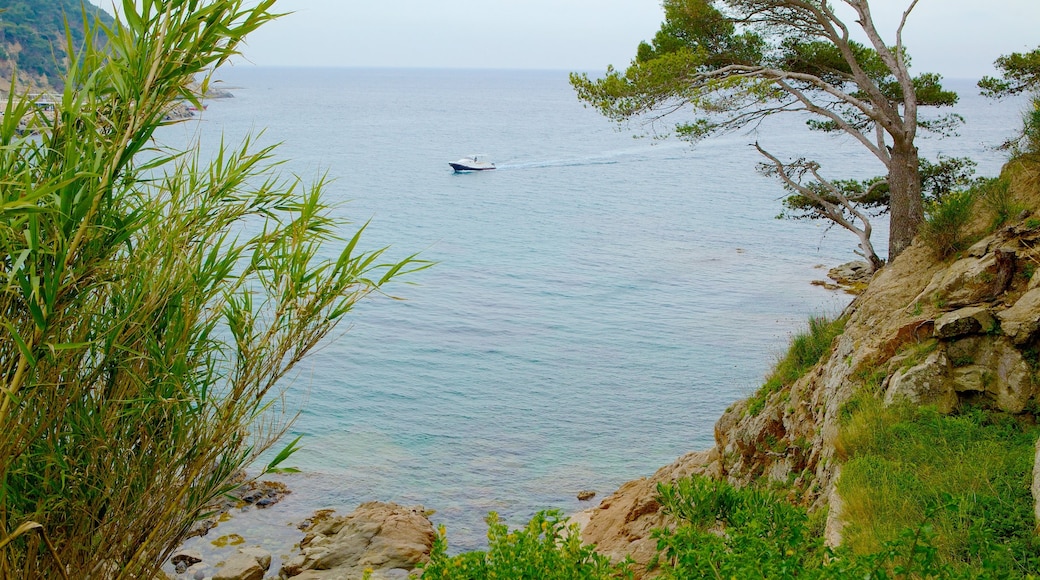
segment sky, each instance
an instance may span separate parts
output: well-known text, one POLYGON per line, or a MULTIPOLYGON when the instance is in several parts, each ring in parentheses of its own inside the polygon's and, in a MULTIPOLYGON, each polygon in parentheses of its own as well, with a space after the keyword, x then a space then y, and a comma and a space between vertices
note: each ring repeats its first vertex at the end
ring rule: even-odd
MULTIPOLYGON (((598 72, 610 65, 623 69, 634 56, 639 41, 651 39, 664 18, 660 0, 294 0, 279 0, 274 9, 291 14, 258 30, 248 40, 244 53, 249 62, 265 66, 557 69, 598 72)), ((977 78, 993 72, 992 61, 1001 54, 1031 50, 1040 45, 1040 0, 920 0, 903 34, 916 72, 938 72, 948 78, 977 78)), ((890 40, 910 0, 871 0, 875 21, 890 40)), ((91 0, 108 9, 112 0, 91 0)))

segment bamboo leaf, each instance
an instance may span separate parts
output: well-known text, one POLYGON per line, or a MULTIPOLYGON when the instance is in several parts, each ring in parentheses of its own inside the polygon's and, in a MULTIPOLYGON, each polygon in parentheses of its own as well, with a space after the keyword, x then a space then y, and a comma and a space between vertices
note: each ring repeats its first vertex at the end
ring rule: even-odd
POLYGON ((37 361, 33 354, 31 349, 17 330, 9 321, 5 320, 3 324, 8 331, 15 342, 19 351, 28 362, 31 369, 37 366, 37 361))

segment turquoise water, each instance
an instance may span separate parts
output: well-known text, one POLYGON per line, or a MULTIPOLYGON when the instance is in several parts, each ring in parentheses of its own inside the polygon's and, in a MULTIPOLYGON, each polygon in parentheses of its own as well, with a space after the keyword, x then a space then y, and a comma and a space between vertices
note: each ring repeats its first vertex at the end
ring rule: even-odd
MULTIPOLYGON (((809 284, 833 266, 853 258, 854 237, 819 223, 778 221, 780 186, 754 172, 760 158, 748 144, 757 140, 781 156, 813 154, 834 174, 864 178, 882 171, 854 142, 806 134, 797 119, 775 121, 755 134, 727 135, 693 147, 677 141, 633 137, 577 102, 563 72, 268 69, 240 67, 222 75, 237 98, 210 102, 197 128, 210 143, 223 131, 233 143, 247 132, 266 128, 262 142, 281 142, 287 169, 311 180, 326 170, 334 180, 327 193, 355 223, 371 220, 365 244, 372 248, 388 244, 398 258, 416 251, 439 264, 392 290, 407 301, 373 300, 356 309, 348 330, 300 366, 289 400, 303 409, 293 429, 305 447, 289 461, 304 472, 285 479, 295 493, 267 516, 298 521, 315 508, 334 507, 345 513, 367 499, 425 504, 448 527, 452 549, 476 549, 483 541, 485 513, 493 509, 517 525, 541 508, 581 509, 575 493, 590 488, 604 497, 624 481, 646 475, 685 452, 711 446, 713 424, 725 407, 754 390, 787 340, 809 315, 839 312, 850 298, 809 284), (453 175, 446 162, 473 153, 486 153, 500 168, 492 172, 453 175)), ((967 94, 961 111, 970 121, 958 139, 921 141, 923 152, 974 156, 983 175, 998 172, 1002 155, 991 150, 1019 124, 1015 105, 995 106, 967 94)), ((883 254, 884 227, 874 236, 883 254)), ((171 138, 194 127, 172 128, 171 138)))

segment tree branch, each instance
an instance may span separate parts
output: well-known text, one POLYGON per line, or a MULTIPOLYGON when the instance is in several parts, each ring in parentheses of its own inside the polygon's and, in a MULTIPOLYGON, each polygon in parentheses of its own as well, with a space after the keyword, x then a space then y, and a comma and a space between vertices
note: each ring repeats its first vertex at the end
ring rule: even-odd
POLYGON ((756 141, 753 145, 759 153, 769 160, 774 168, 773 172, 789 189, 793 190, 815 202, 821 215, 851 232, 859 238, 859 245, 873 272, 883 263, 876 253, 870 240, 872 229, 868 216, 856 208, 854 203, 829 181, 823 178, 818 171, 819 163, 799 161, 789 166, 764 149, 756 141), (803 185, 792 176, 793 172, 803 173, 807 171, 833 195, 838 203, 831 202, 812 189, 803 185), (854 217, 864 224, 863 228, 857 227, 855 223, 846 218, 842 209, 849 211, 854 217))

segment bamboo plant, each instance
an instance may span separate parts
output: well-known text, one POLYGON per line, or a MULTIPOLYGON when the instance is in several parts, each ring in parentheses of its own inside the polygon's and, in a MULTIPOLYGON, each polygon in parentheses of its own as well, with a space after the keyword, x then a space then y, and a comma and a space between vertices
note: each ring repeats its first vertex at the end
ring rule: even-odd
POLYGON ((414 258, 386 261, 382 251, 359 251, 360 228, 352 236, 323 200, 324 181, 311 185, 278 174, 275 150, 247 140, 239 146, 221 145, 217 154, 204 157, 198 145, 180 151, 159 146, 155 138, 176 101, 197 101, 216 68, 238 53, 243 37, 276 17, 271 0, 123 0, 120 17, 110 27, 93 21, 84 46, 70 46, 64 88, 53 116, 39 114, 30 99, 11 92, 0 127, 0 504, 0 578, 151 578, 212 500, 231 489, 233 476, 275 443, 287 424, 268 408, 290 381, 293 367, 333 331, 354 304, 400 276, 427 266, 414 258))

